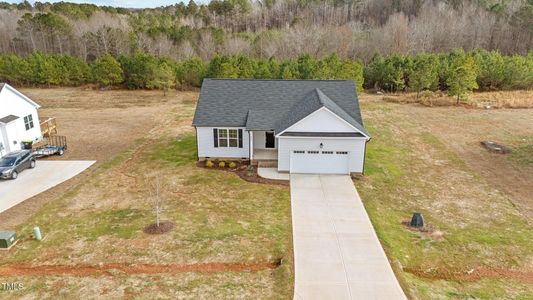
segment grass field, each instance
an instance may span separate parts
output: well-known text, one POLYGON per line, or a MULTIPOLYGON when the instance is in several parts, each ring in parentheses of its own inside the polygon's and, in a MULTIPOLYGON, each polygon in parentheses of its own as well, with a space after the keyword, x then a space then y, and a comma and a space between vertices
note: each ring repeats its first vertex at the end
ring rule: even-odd
MULTIPOLYGON (((0 227, 16 228, 22 239, 12 251, 0 254, 0 276, 3 281, 25 283, 21 291, 0 291, 0 297, 53 298, 257 298, 286 299, 292 297, 293 271, 289 192, 288 187, 249 183, 230 173, 196 168, 194 130, 190 126, 197 92, 180 92, 163 97, 161 92, 97 91, 74 89, 24 90, 44 106, 41 114, 60 117, 61 131, 69 136, 73 146, 67 159, 99 159, 98 164, 86 175, 31 200, 13 212, 17 217, 0 219, 0 227), (162 219, 173 221, 177 227, 167 234, 152 236, 141 231, 156 219, 149 204, 146 180, 156 175, 165 178, 165 208, 162 219), (30 240, 31 229, 38 223, 46 237, 41 243, 30 240)), ((364 178, 355 182, 382 243, 407 294, 413 299, 529 299, 533 297, 533 239, 531 195, 533 191, 533 112, 527 109, 482 110, 459 107, 427 107, 416 104, 397 104, 383 101, 381 96, 363 95, 361 100, 365 124, 374 137, 368 144, 364 178), (426 232, 410 231, 402 223, 415 211, 422 212, 431 229, 426 232), (478 143, 485 139, 492 139, 510 146, 515 151, 505 156, 486 152, 478 143)))
POLYGON ((429 108, 413 105, 385 104, 376 96, 367 96, 363 106, 366 125, 375 137, 367 146, 366 178, 355 182, 382 242, 395 266, 405 289, 412 298, 427 299, 529 299, 533 297, 533 231, 531 225, 531 211, 533 207, 530 196, 533 191, 533 167, 531 160, 533 145, 533 113, 529 110, 475 110, 458 107, 448 108, 429 108), (422 212, 426 221, 433 229, 428 232, 414 232, 401 225, 416 211, 422 212), (483 139, 493 139, 512 147, 516 152, 507 156, 489 153, 478 144, 483 139), (519 189, 511 194, 505 191, 510 187, 519 189))

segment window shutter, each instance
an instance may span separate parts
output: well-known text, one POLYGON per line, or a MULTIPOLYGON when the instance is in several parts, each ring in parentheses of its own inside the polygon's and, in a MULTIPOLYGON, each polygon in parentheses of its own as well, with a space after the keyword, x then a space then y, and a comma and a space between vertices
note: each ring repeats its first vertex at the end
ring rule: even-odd
POLYGON ((242 129, 238 129, 238 144, 239 148, 243 148, 243 131, 242 129))
POLYGON ((217 128, 213 128, 214 145, 215 148, 218 148, 218 130, 217 128))

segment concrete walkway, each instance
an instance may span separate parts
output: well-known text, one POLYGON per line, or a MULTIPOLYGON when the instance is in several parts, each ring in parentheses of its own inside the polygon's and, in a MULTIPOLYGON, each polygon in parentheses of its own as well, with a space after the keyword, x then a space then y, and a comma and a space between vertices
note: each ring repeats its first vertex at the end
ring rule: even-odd
POLYGON ((383 299, 390 300, 406 298, 394 274, 352 181, 348 175, 321 175, 291 174, 290 179, 294 247, 295 265, 295 299, 383 299))
POLYGON ((280 180, 289 181, 291 176, 287 173, 279 173, 277 169, 278 168, 271 168, 259 167, 257 170, 258 175, 261 177, 268 179, 280 180))
POLYGON ((54 161, 38 160, 34 169, 27 169, 20 173, 16 180, 0 180, 0 213, 22 202, 63 182, 77 175, 92 165, 96 161, 54 161))

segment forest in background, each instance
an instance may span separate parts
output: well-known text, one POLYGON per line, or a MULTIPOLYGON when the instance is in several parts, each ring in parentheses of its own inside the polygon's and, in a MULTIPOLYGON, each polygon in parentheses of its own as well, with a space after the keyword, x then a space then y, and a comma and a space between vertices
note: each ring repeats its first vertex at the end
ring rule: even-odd
POLYGON ((77 86, 90 83, 103 87, 122 86, 132 89, 159 89, 199 87, 204 78, 325 79, 355 79, 359 90, 363 88, 392 92, 407 91, 442 90, 463 100, 471 90, 495 90, 528 89, 533 87, 533 0, 434 0, 430 1, 414 0, 267 0, 251 2, 247 0, 214 0, 201 6, 192 1, 154 9, 127 9, 88 4, 27 2, 16 4, 0 3, 0 80, 19 85, 49 86, 56 85, 77 86))
POLYGON ((0 3, 0 52, 24 55, 37 52, 72 55, 89 63, 108 53, 114 56, 132 55, 140 51, 156 56, 180 60, 198 57, 206 62, 217 55, 244 55, 256 58, 296 59, 304 53, 319 59, 336 52, 340 59, 357 59, 366 64, 376 55, 446 52, 459 48, 469 51, 475 49, 496 50, 506 55, 519 54, 526 55, 533 44, 533 0, 277 0, 213 0, 206 4, 198 4, 191 0, 155 9, 131 9, 62 2, 55 3, 35 2, 32 6, 28 1, 18 4, 0 3))
POLYGON ((393 54, 384 56, 377 55, 365 65, 356 60, 342 59, 335 53, 318 59, 308 54, 301 55, 296 59, 287 59, 283 60, 254 58, 244 55, 217 55, 207 62, 197 57, 180 60, 174 60, 167 57, 158 57, 139 51, 132 55, 121 55, 117 57, 107 54, 89 63, 78 57, 58 54, 46 54, 38 52, 21 57, 14 54, 0 54, 0 81, 4 81, 17 85, 49 86, 53 85, 70 86, 77 86, 89 83, 97 84, 101 87, 116 86, 124 86, 130 89, 161 89, 199 87, 204 78, 279 79, 347 79, 355 81, 360 92, 363 88, 390 92, 403 91, 414 91, 418 94, 423 91, 446 91, 459 99, 466 99, 467 94, 476 89, 494 90, 529 89, 533 87, 533 54, 505 56, 496 51, 477 50, 466 52, 461 49, 456 49, 448 53, 421 53, 414 55, 393 54))

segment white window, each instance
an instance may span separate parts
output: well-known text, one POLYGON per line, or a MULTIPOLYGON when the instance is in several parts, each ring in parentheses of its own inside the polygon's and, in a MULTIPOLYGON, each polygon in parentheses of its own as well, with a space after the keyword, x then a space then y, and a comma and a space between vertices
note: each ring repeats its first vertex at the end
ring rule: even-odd
POLYGON ((298 154, 303 154, 306 152, 302 150, 294 150, 293 153, 298 154))
POLYGON ((337 151, 336 154, 345 155, 347 155, 349 153, 345 151, 337 151))
POLYGON ((319 154, 319 151, 307 151, 308 154, 319 154))
POLYGON ((238 135, 238 130, 236 129, 218 129, 218 146, 221 147, 237 147, 239 146, 238 135))
POLYGON ((24 117, 25 129, 27 130, 29 130, 35 127, 34 126, 32 115, 31 114, 29 115, 24 117))
POLYGON ((322 151, 322 154, 333 154, 333 151, 322 151))

